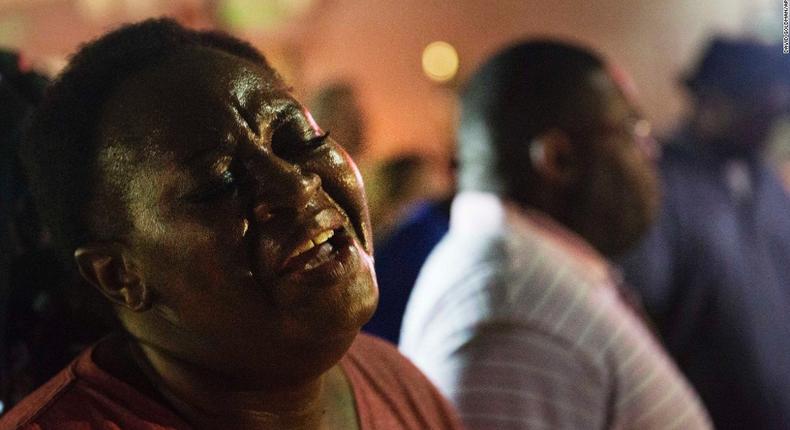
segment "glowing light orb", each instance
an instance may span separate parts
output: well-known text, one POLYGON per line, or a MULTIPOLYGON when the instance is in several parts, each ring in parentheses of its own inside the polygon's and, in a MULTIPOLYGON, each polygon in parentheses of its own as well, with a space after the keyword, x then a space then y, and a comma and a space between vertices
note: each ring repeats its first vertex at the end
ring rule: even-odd
POLYGON ((454 47, 449 43, 441 41, 436 41, 427 45, 423 51, 422 56, 422 68, 427 77, 438 82, 446 82, 454 78, 458 71, 460 63, 458 54, 454 47))

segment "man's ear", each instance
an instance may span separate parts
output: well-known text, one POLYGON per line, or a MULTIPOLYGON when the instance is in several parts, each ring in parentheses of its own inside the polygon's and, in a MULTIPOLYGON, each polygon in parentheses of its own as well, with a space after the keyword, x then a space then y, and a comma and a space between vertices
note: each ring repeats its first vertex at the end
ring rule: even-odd
POLYGON ((144 311, 150 308, 150 292, 132 261, 125 257, 122 245, 117 243, 92 243, 78 248, 74 255, 81 275, 111 301, 116 304, 136 312, 144 311))
POLYGON ((530 160, 534 170, 543 178, 550 183, 563 186, 573 182, 576 178, 578 170, 576 163, 576 155, 573 147, 567 134, 559 129, 551 129, 535 137, 530 143, 529 152, 530 160))

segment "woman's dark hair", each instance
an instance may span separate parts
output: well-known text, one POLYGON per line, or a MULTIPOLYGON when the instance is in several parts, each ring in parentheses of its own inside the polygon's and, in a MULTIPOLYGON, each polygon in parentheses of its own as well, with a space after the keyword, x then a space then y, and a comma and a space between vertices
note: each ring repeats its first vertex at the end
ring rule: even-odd
MULTIPOLYGON (((198 31, 185 28, 170 19, 153 19, 124 26, 85 45, 72 57, 67 67, 50 86, 39 110, 34 118, 21 154, 28 173, 38 209, 50 229, 56 245, 70 257, 77 247, 93 238, 96 233, 90 223, 89 210, 97 196, 98 187, 96 162, 98 153, 102 146, 96 135, 99 119, 108 98, 119 85, 133 75, 162 62, 185 48, 200 47, 218 50, 252 62, 260 66, 274 82, 282 82, 261 53, 249 44, 224 33, 212 31, 198 31)), ((105 214, 110 223, 108 228, 116 234, 126 232, 129 224, 125 217, 110 212, 105 214)))

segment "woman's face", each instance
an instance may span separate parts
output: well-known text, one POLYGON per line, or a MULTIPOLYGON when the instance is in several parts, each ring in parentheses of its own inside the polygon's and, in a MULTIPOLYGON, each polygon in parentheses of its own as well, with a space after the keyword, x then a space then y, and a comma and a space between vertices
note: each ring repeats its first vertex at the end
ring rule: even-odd
POLYGON ((153 295, 150 318, 133 317, 126 323, 133 334, 179 356, 238 375, 253 372, 290 378, 289 369, 307 375, 331 357, 339 358, 375 309, 378 295, 373 268, 369 219, 359 172, 347 154, 315 124, 303 107, 260 66, 225 53, 205 48, 192 48, 124 82, 108 102, 102 117, 98 137, 107 144, 99 159, 102 172, 126 172, 118 185, 133 229, 124 240, 129 260, 153 295))

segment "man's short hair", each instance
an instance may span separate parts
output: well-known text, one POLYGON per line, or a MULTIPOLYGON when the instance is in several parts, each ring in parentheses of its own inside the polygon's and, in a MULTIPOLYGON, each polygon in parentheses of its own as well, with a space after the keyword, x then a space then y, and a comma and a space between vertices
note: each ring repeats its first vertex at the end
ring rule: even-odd
POLYGON ((182 49, 193 47, 215 49, 255 63, 271 74, 276 83, 282 81, 260 52, 247 43, 221 32, 186 29, 171 19, 152 19, 138 23, 124 26, 85 45, 72 57, 68 65, 49 88, 46 96, 30 127, 26 144, 21 151, 29 176, 38 208, 57 245, 70 256, 77 247, 98 236, 122 234, 130 228, 125 213, 113 213, 113 202, 106 202, 101 213, 106 219, 100 228, 92 224, 90 211, 96 200, 110 198, 121 203, 121 196, 98 196, 103 186, 98 180, 97 157, 102 145, 97 136, 102 110, 114 90, 132 75, 162 62, 182 49))
MULTIPOLYGON (((515 178, 528 179, 531 170, 528 153, 531 140, 544 132, 556 127, 572 136, 576 133, 583 134, 598 124, 603 101, 592 93, 590 73, 605 69, 603 61, 589 50, 562 42, 547 40, 536 40, 514 44, 499 52, 478 69, 468 82, 462 93, 461 126, 459 134, 459 179, 462 188, 474 188, 474 182, 480 182, 485 176, 495 176, 506 182, 515 178)), ((507 189, 512 185, 502 184, 507 189)))

